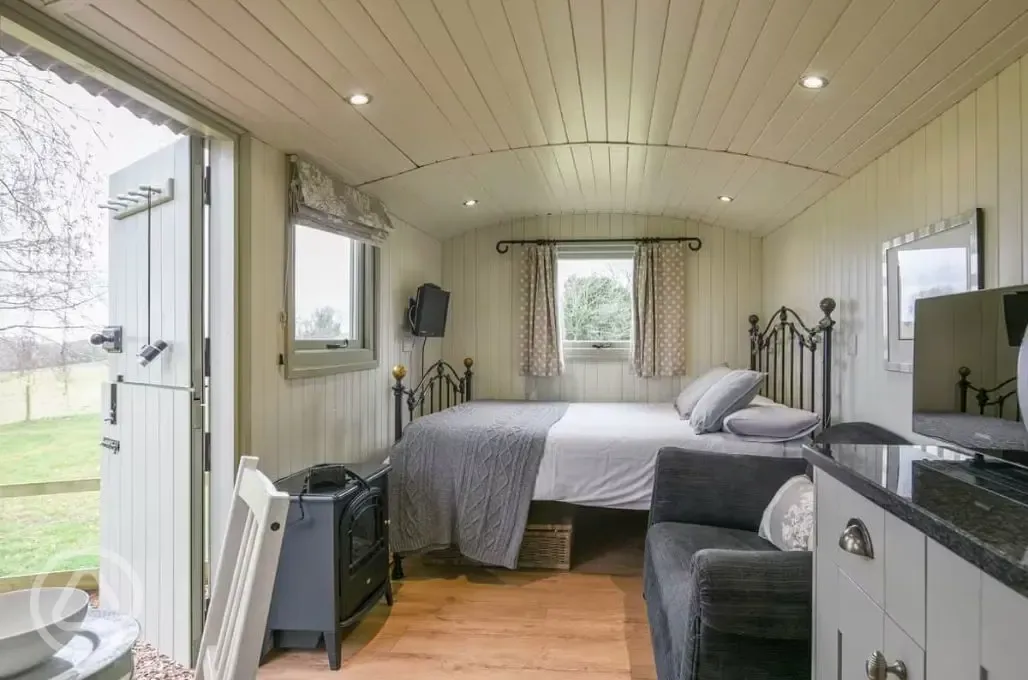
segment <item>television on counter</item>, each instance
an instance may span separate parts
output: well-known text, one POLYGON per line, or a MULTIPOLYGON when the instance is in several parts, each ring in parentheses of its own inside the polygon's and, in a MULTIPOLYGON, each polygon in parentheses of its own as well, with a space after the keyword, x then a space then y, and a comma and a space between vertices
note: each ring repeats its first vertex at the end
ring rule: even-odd
POLYGON ((411 312, 411 323, 413 335, 419 337, 443 337, 445 331, 450 293, 431 283, 426 283, 418 288, 411 312))
POLYGON ((919 299, 915 307, 913 350, 913 429, 916 433, 970 450, 1022 462, 1028 459, 1028 431, 1023 422, 1017 387, 1018 354, 1028 321, 1028 284, 919 299))

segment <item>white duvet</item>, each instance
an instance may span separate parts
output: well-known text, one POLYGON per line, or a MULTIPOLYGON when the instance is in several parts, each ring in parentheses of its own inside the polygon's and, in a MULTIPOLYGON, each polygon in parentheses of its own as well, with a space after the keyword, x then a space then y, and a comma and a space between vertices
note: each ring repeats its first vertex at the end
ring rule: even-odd
POLYGON ((534 500, 559 501, 597 507, 649 510, 657 451, 664 446, 679 446, 694 450, 774 456, 799 456, 804 439, 783 443, 766 443, 746 441, 724 432, 696 435, 687 420, 682 420, 672 404, 620 403, 572 403, 563 417, 549 431, 533 496, 534 500))

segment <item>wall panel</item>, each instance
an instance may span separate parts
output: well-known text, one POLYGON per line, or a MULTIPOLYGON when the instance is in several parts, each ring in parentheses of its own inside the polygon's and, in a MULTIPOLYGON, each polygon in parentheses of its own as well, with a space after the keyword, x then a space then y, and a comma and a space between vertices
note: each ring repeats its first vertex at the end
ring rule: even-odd
POLYGON ((475 358, 476 398, 555 399, 574 401, 671 401, 681 388, 681 378, 642 379, 633 375, 629 362, 568 362, 566 374, 558 378, 526 378, 518 375, 518 270, 521 252, 515 246, 508 254, 498 254, 494 247, 497 240, 536 238, 614 238, 644 236, 699 236, 705 242, 701 251, 688 255, 689 372, 692 376, 722 361, 738 367, 748 366, 747 315, 759 312, 760 294, 761 241, 746 234, 690 221, 632 214, 571 213, 510 220, 475 230, 443 242, 443 286, 452 293, 448 328, 443 343, 444 357, 457 365, 466 355, 475 358))
MULTIPOLYGON (((440 242, 394 217, 397 229, 382 248, 379 309, 380 361, 377 370, 285 381, 277 361, 283 346, 284 285, 287 166, 285 154, 253 138, 246 141, 243 157, 241 204, 244 228, 240 247, 241 330, 240 334, 241 412, 241 454, 260 456, 262 469, 274 478, 317 463, 360 461, 391 442, 392 426, 391 367, 398 363, 411 367, 410 342, 405 343, 402 325, 407 300, 422 282, 440 282, 443 260, 440 242)), ((428 341, 426 364, 439 357, 439 341, 428 341)), ((413 361, 419 363, 420 346, 413 361)))
POLYGON ((984 281, 988 287, 1025 282, 1028 269, 1023 217, 1028 200, 1028 174, 1021 172, 1028 158, 1028 57, 1024 57, 842 184, 830 194, 763 240, 763 308, 765 312, 785 302, 806 314, 813 314, 820 297, 833 296, 839 301, 833 400, 840 420, 868 420, 904 433, 910 433, 911 376, 885 371, 880 257, 882 241, 932 222, 976 207, 984 209, 984 281))

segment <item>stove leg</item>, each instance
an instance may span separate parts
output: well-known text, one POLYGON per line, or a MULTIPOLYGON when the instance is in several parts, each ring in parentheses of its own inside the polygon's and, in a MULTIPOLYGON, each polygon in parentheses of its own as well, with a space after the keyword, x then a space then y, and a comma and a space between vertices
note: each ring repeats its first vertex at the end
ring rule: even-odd
POLYGON ((330 668, 332 670, 339 670, 341 665, 341 651, 342 639, 338 629, 331 631, 326 631, 323 633, 326 651, 328 656, 330 668))
POLYGON ((391 581, 387 578, 385 586, 385 596, 386 602, 388 606, 392 606, 394 602, 393 589, 392 591, 391 581))
POLYGON ((392 579, 397 580, 402 580, 405 575, 403 569, 402 562, 403 558, 398 554, 394 552, 393 559, 392 579))

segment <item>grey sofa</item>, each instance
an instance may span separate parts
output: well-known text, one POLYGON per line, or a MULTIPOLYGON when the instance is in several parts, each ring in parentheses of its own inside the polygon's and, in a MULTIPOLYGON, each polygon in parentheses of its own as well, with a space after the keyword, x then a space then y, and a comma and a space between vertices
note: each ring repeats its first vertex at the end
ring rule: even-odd
POLYGON ((658 680, 762 680, 810 677, 812 558, 809 552, 782 552, 756 534, 765 507, 786 479, 807 472, 805 460, 688 451, 664 447, 658 454, 649 528, 646 535, 644 588, 658 680))

